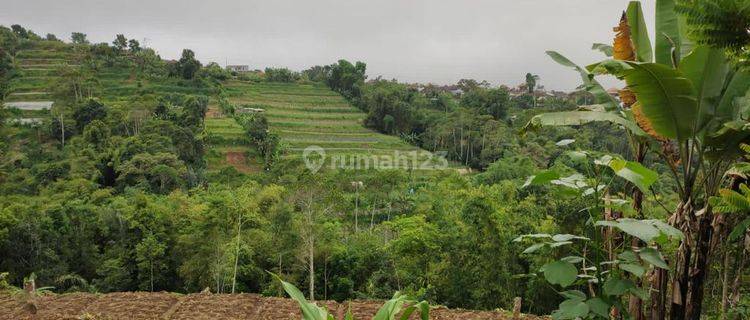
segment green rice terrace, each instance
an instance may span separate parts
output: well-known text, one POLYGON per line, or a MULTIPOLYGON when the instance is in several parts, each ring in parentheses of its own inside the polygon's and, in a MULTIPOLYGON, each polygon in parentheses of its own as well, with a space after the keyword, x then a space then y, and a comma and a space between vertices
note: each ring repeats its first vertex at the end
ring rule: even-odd
MULTIPOLYGON (((80 72, 87 48, 79 48, 75 46, 58 42, 36 41, 27 44, 28 48, 19 50, 15 57, 15 61, 19 72, 18 76, 11 80, 9 93, 5 100, 5 105, 19 109, 25 112, 49 110, 55 98, 54 94, 63 73, 68 73, 74 76, 84 77, 80 72)), ((97 97, 106 103, 132 102, 135 97, 147 95, 177 93, 210 94, 215 91, 209 88, 192 87, 179 85, 178 80, 167 78, 156 78, 138 77, 134 65, 110 65, 98 63, 92 63, 92 77, 81 80, 92 83, 91 90, 80 93, 85 96, 97 97)))
MULTIPOLYGON (((229 79, 221 83, 228 102, 238 107, 238 113, 250 111, 262 113, 268 118, 271 131, 279 135, 282 142, 282 158, 301 160, 306 147, 321 147, 325 153, 325 161, 320 168, 391 168, 395 166, 420 170, 442 164, 431 153, 402 141, 399 137, 382 134, 365 127, 363 121, 366 115, 337 93, 320 83, 303 84, 248 81, 229 79)), ((209 145, 207 156, 208 170, 215 171, 230 165, 242 173, 260 172, 264 162, 249 141, 247 135, 231 115, 224 115, 217 109, 215 88, 183 86, 178 80, 170 78, 152 78, 140 76, 135 65, 126 65, 94 63, 93 78, 83 80, 94 83, 94 94, 107 104, 138 107, 138 100, 159 94, 205 94, 212 98, 205 124, 209 145)), ((33 42, 27 49, 20 50, 15 57, 20 75, 12 80, 5 106, 20 109, 20 122, 36 122, 48 117, 55 98, 55 91, 62 73, 76 74, 84 63, 85 51, 77 46, 54 42, 33 42)))
POLYGON ((65 66, 78 67, 78 60, 72 46, 61 46, 56 44, 48 45, 40 43, 28 49, 19 51, 15 58, 19 71, 19 76, 10 82, 10 92, 6 99, 6 106, 15 107, 21 110, 24 114, 35 115, 43 114, 42 110, 51 108, 52 102, 52 86, 59 78, 59 68, 65 66))
MULTIPOLYGON (((306 147, 316 146, 325 150, 326 161, 323 168, 359 165, 364 166, 367 161, 372 166, 376 165, 368 159, 399 156, 403 164, 418 165, 430 160, 430 153, 403 141, 397 137, 378 133, 363 126, 364 113, 351 105, 340 95, 321 84, 314 84, 247 82, 233 80, 225 83, 224 87, 229 103, 240 107, 238 111, 249 110, 263 113, 268 119, 271 130, 281 136, 285 151, 284 158, 293 159, 301 159, 306 147), (403 161, 404 157, 408 157, 408 161, 403 161)), ((256 170, 260 167, 259 161, 252 158, 258 155, 246 145, 246 137, 241 128, 232 118, 222 115, 213 104, 209 109, 206 130, 216 143, 214 150, 220 153, 209 160, 209 168, 215 168, 223 163, 232 165, 244 172, 256 170), (242 161, 242 155, 248 155, 248 161, 242 161)), ((387 166, 381 161, 379 166, 387 166)))

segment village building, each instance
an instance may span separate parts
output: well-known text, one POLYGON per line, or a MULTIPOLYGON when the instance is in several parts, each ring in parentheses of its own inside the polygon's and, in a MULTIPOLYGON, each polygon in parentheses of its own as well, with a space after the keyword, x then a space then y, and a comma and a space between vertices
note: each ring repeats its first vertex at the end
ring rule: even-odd
POLYGON ((238 73, 245 72, 250 72, 250 69, 248 65, 227 65, 225 69, 231 72, 240 72, 238 73))

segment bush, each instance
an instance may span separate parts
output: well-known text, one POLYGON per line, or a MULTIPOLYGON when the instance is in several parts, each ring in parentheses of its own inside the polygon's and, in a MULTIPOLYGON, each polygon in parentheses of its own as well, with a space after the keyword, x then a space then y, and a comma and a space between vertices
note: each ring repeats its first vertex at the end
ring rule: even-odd
POLYGON ((274 82, 291 83, 297 81, 300 77, 299 73, 290 70, 286 68, 266 68, 265 70, 266 80, 270 82, 274 82))
POLYGON ((211 62, 199 71, 199 76, 202 78, 214 81, 216 82, 228 80, 231 76, 230 72, 222 68, 215 62, 211 62))

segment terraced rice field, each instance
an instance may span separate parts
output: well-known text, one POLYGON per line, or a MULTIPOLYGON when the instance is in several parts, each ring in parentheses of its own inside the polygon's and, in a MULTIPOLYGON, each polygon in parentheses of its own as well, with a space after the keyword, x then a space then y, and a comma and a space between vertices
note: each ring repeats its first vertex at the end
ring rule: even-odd
MULTIPOLYGON (((16 54, 15 59, 20 75, 12 80, 10 84, 10 94, 5 100, 6 106, 20 109, 25 111, 32 110, 49 109, 54 101, 52 93, 54 87, 60 78, 60 68, 64 66, 75 68, 79 67, 88 49, 82 48, 77 50, 73 45, 44 41, 39 41, 28 44, 28 48, 21 50, 16 54)), ((129 66, 109 66, 105 64, 100 66, 93 75, 98 81, 93 94, 107 104, 120 103, 129 103, 134 99, 151 94, 164 94, 177 93, 213 95, 213 88, 195 86, 183 83, 180 79, 168 78, 147 79, 138 77, 136 70, 129 66)))
MULTIPOLYGON (((307 147, 313 146, 322 148, 325 153, 325 163, 322 168, 358 165, 383 168, 394 167, 397 161, 399 167, 417 168, 431 158, 430 153, 409 144, 394 136, 385 135, 363 127, 365 114, 348 103, 343 97, 320 84, 272 83, 254 83, 235 81, 230 81, 224 84, 229 102, 236 106, 257 109, 263 109, 269 121, 272 131, 280 135, 284 144, 287 158, 301 158, 307 147)), ((231 136, 238 131, 224 131, 231 136)), ((225 126, 224 130, 232 130, 225 126)))
POLYGON ((234 119, 220 116, 212 106, 205 121, 205 129, 207 134, 209 146, 207 157, 208 171, 218 171, 228 166, 232 166, 239 171, 245 173, 259 172, 262 168, 262 164, 256 159, 257 155, 255 149, 251 147, 247 137, 242 128, 234 119))
POLYGON ((22 50, 17 53, 15 60, 18 66, 20 76, 11 81, 11 92, 6 99, 6 106, 21 109, 25 116, 39 116, 39 110, 47 110, 52 106, 53 100, 51 92, 54 84, 59 78, 58 69, 64 65, 76 67, 79 59, 72 46, 68 46, 47 42, 39 42, 28 49, 22 50))
MULTIPOLYGON (((6 294, 0 294, 0 320, 43 319, 130 319, 134 320, 159 319, 204 319, 218 320, 223 319, 280 320, 301 319, 298 303, 290 299, 264 297, 254 294, 215 294, 205 293, 184 295, 164 292, 155 293, 135 292, 122 292, 105 294, 78 293, 44 296, 28 301, 19 301, 6 294)), ((510 320, 513 316, 507 311, 476 311, 433 307, 430 311, 430 319, 441 320, 510 320)), ((334 301, 319 301, 318 304, 325 307, 337 319, 343 319, 349 308, 356 319, 371 319, 383 303, 382 301, 357 301, 338 303, 334 301)), ((529 320, 540 320, 549 318, 529 315, 521 315, 518 319, 529 320)), ((415 312, 408 319, 420 319, 415 312)))

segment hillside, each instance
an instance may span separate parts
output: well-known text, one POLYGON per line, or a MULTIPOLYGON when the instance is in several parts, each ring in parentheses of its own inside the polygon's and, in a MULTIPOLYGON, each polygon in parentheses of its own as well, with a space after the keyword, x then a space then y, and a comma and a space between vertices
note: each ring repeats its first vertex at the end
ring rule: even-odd
MULTIPOLYGON (((212 88, 186 85, 186 81, 165 77, 150 77, 142 75, 133 62, 139 60, 129 55, 129 60, 109 61, 98 53, 91 53, 98 49, 93 46, 77 46, 60 42, 48 41, 30 41, 15 55, 15 63, 18 67, 18 75, 11 80, 9 93, 5 101, 6 106, 20 109, 26 113, 50 108, 55 100, 55 90, 65 90, 61 80, 65 74, 69 84, 75 81, 87 88, 81 93, 85 97, 91 96, 99 99, 108 104, 129 103, 147 96, 182 93, 211 95, 215 92, 212 88), (95 60, 90 58, 97 55, 95 60), (85 73, 81 68, 86 68, 85 73)), ((156 63, 164 64, 165 60, 156 63)))
MULTIPOLYGON (((270 82, 251 82, 232 80, 223 84, 229 102, 240 108, 262 109, 264 115, 268 118, 271 130, 280 136, 286 152, 283 157, 289 159, 300 159, 306 147, 316 146, 325 150, 326 164, 322 168, 330 168, 334 157, 336 167, 351 165, 358 161, 362 166, 367 160, 374 166, 373 158, 394 157, 399 154, 408 157, 410 168, 414 165, 418 166, 430 159, 430 153, 407 143, 396 137, 379 133, 364 127, 363 122, 366 115, 361 111, 350 104, 340 95, 322 84, 276 83, 270 82), (411 161, 415 155, 417 161, 411 161)), ((225 159, 224 164, 230 164, 242 172, 257 171, 260 163, 252 157, 257 154, 247 145, 241 127, 231 119, 216 111, 217 107, 213 105, 209 111, 206 123, 206 130, 216 143, 214 149, 218 154, 209 159, 209 168, 215 168, 224 165, 214 159, 225 159), (243 163, 240 158, 244 154, 249 155, 247 162, 243 163)))
MULTIPOLYGON (((266 297, 254 294, 206 294, 202 293, 185 295, 166 293, 124 292, 122 293, 100 294, 79 293, 45 296, 37 299, 34 303, 37 309, 35 316, 24 309, 24 304, 7 295, 0 296, 0 320, 41 319, 179 319, 252 319, 277 320, 300 319, 299 307, 296 301, 289 299, 266 297)), ((475 311, 434 307, 430 312, 430 318, 436 320, 500 320, 513 318, 506 311, 475 311)), ((343 319, 349 307, 356 319, 371 319, 382 304, 382 301, 356 301, 344 303, 338 303, 334 301, 325 301, 324 306, 339 319, 343 319)), ((546 319, 542 317, 523 315, 519 319, 546 319)), ((410 318, 417 319, 416 313, 410 318)))
POLYGON ((29 116, 43 114, 41 110, 50 108, 53 100, 52 93, 52 86, 60 77, 58 69, 63 66, 78 67, 79 59, 72 46, 55 43, 39 42, 34 45, 17 53, 15 61, 19 69, 19 76, 12 80, 10 84, 10 92, 6 100, 5 106, 19 108, 24 114, 29 116))
MULTIPOLYGON (((56 42, 39 41, 30 43, 16 54, 19 75, 12 80, 6 106, 21 110, 21 121, 38 121, 48 116, 55 99, 55 91, 59 89, 62 72, 79 76, 85 63, 93 78, 81 80, 91 83, 93 95, 109 105, 122 105, 131 112, 140 108, 142 100, 164 94, 207 94, 214 103, 210 105, 205 124, 209 143, 207 158, 208 170, 218 170, 229 165, 244 173, 259 172, 263 166, 241 127, 232 118, 217 111, 215 90, 209 87, 192 87, 176 79, 164 77, 143 77, 133 64, 92 62, 86 60, 86 50, 73 45, 56 42)), ((284 159, 301 160, 305 148, 316 145, 325 151, 325 168, 330 168, 334 160, 336 167, 369 167, 389 168, 390 164, 380 159, 402 159, 398 166, 419 170, 423 164, 434 165, 438 162, 429 162, 431 154, 396 137, 379 133, 363 126, 364 113, 350 104, 340 95, 322 84, 281 83, 228 80, 221 84, 229 102, 240 108, 262 109, 269 121, 271 130, 282 138, 284 159)))

